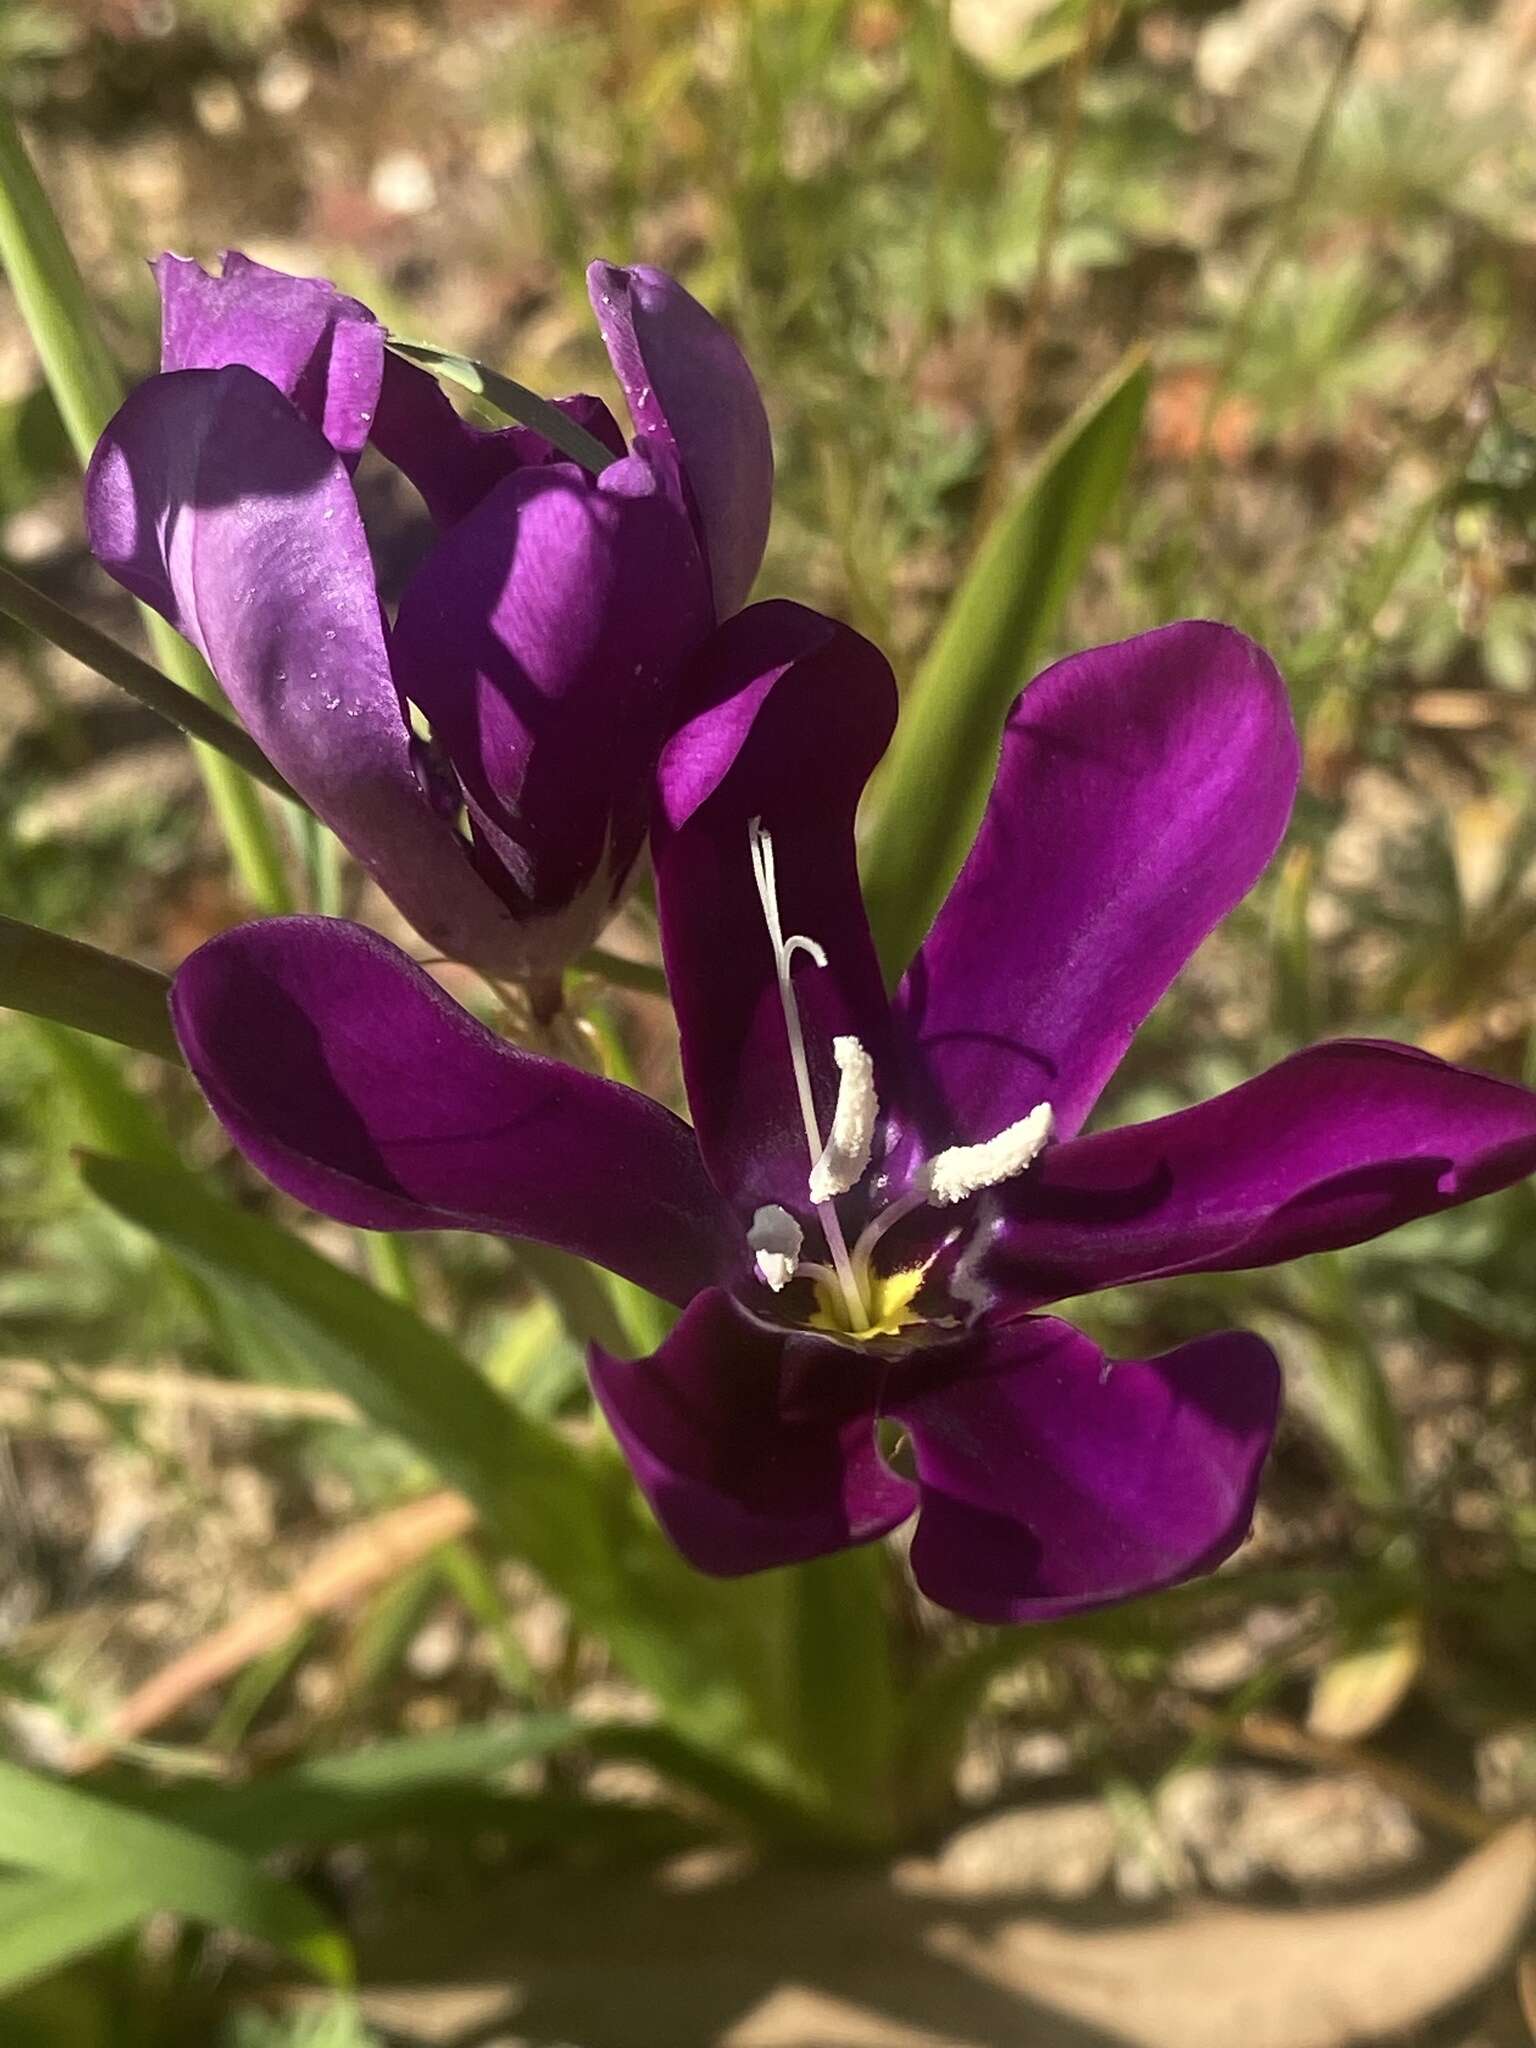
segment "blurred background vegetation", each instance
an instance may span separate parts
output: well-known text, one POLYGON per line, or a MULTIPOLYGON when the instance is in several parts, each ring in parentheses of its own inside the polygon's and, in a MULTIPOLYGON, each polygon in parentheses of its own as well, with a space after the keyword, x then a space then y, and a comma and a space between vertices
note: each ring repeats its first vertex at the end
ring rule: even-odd
MULTIPOLYGON (((154 367, 157 313, 145 256, 236 247, 283 268, 329 274, 403 331, 485 359, 541 390, 608 389, 581 282, 591 256, 664 263, 739 331, 771 408, 781 474, 763 594, 788 594, 855 622, 912 678, 983 535, 1062 424, 1140 349, 1151 373, 1131 468, 1033 653, 1041 658, 1193 613, 1231 620, 1272 648, 1292 684, 1308 767, 1295 827, 1267 882, 1207 947, 1142 1036, 1103 1113, 1119 1123, 1219 1091, 1315 1036, 1375 1032, 1536 1084, 1536 9, 1516 0, 790 0, 2 0, 0 70, 130 378, 154 367)), ((213 1797, 280 1785, 289 1807, 227 1837, 367 1941, 403 1904, 449 1923, 490 1888, 510 1918, 551 1869, 606 1874, 700 1843, 773 1837, 747 1796, 614 1729, 654 1729, 655 1701, 429 1470, 244 1300, 154 1244, 81 1183, 80 1145, 151 1159, 174 1144, 250 1217, 284 1216, 326 1257, 404 1297, 528 1414, 583 1432, 579 1351, 535 1268, 477 1240, 417 1240, 397 1261, 284 1208, 236 1165, 183 1077, 10 1016, 0 1026, 0 1734, 11 1757, 194 1834, 213 1797), (405 1758, 365 1826, 326 1768, 354 1752, 405 1758)), ((1101 1908, 1199 1894, 1309 1901, 1428 1876, 1536 1801, 1536 1195, 1527 1187, 1340 1257, 1095 1299, 1078 1316, 1110 1350, 1139 1356, 1228 1322, 1261 1329, 1284 1357, 1292 1398, 1251 1546, 1210 1585, 1034 1635, 973 1631, 913 1608, 895 1573, 883 1580, 901 1672, 964 1672, 940 1772, 879 1836, 965 1881, 1101 1908)), ((3 908, 167 968, 243 910, 185 747, 69 661, 0 622, 3 908)), ((59 1898, 0 1889, 0 2041, 291 2048, 508 2034, 394 2031, 339 2002, 293 2017, 237 1936, 190 1930, 174 1887, 71 1941, 56 1934, 59 1898)), ((74 467, 23 326, 0 297, 0 558, 126 638, 132 614, 84 556, 74 467)), ((675 1093, 665 1006, 613 992, 592 996, 596 1023, 659 1094, 675 1093)), ((419 515, 379 474, 362 482, 385 567, 409 562, 419 515)), ((1507 1982, 1445 2041, 1522 2039, 1507 1982)), ((0 1863, 47 1868, 5 1838, 0 1863)))

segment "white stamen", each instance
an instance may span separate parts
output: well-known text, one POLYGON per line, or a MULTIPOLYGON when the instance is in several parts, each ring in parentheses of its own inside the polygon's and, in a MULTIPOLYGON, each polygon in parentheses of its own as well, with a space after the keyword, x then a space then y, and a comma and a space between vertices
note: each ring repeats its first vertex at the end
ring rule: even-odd
POLYGON ((1016 1176, 1032 1164, 1050 1137, 1054 1120, 1050 1103, 1041 1103, 1024 1117, 982 1144, 952 1147, 933 1158, 923 1170, 923 1182, 930 1200, 939 1205, 950 1205, 1016 1176))
POLYGON ((835 1036, 832 1049, 841 1079, 829 1139, 811 1169, 808 1193, 813 1204, 820 1205, 849 1191, 860 1181, 869 1164, 878 1109, 871 1057, 855 1036, 835 1036))
POLYGON ((748 1245, 754 1252, 757 1271, 773 1292, 779 1292, 794 1278, 803 1240, 801 1228, 794 1218, 779 1205, 771 1204, 758 1208, 748 1234, 748 1245))
MULTIPOLYGON (((796 950, 805 950, 820 967, 826 967, 825 951, 812 939, 798 934, 785 939, 778 902, 775 854, 772 838, 758 817, 749 823, 749 847, 755 883, 774 953, 778 989, 811 1168, 814 1172, 825 1151, 817 1117, 801 1022, 793 986, 792 963, 796 950)), ((830 1202, 816 1205, 840 1288, 856 1327, 867 1321, 867 1313, 836 1211, 830 1202)))

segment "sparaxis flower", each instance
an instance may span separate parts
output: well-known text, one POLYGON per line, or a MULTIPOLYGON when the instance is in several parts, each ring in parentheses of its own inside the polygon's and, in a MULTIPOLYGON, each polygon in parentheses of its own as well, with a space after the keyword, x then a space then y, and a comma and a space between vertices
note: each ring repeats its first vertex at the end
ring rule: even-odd
POLYGON ((90 466, 85 497, 91 546, 104 567, 200 648, 244 723, 282 773, 435 948, 498 976, 548 975, 585 944, 614 906, 645 836, 650 780, 683 661, 746 595, 763 552, 771 497, 772 451, 758 388, 733 339, 677 282, 659 271, 594 264, 590 283, 600 329, 635 419, 629 446, 602 401, 584 395, 556 402, 614 457, 595 477, 527 428, 481 429, 463 418, 430 375, 385 350, 386 332, 368 309, 322 280, 284 276, 231 251, 219 277, 173 255, 154 266, 163 302, 162 371, 134 392, 106 430, 90 466), (393 623, 384 616, 351 473, 370 443, 418 487, 439 534, 408 580, 393 623))
POLYGON ((215 938, 181 968, 172 1007, 189 1063, 236 1144, 277 1184, 330 1215, 370 1227, 466 1227, 540 1238, 605 1264, 682 1307, 676 1329, 649 1359, 591 1355, 595 1394, 660 1522, 696 1566, 728 1575, 806 1559, 878 1537, 916 1512, 912 1570, 936 1602, 989 1622, 1037 1619, 1126 1598, 1215 1567, 1245 1536, 1279 1401, 1277 1361, 1256 1335, 1216 1332, 1149 1360, 1111 1361, 1049 1305, 1124 1281, 1254 1267, 1351 1244, 1510 1183, 1536 1168, 1536 1095, 1405 1046, 1351 1039, 1317 1046, 1217 1098, 1146 1124, 1082 1135, 1083 1125, 1136 1030, 1194 948, 1258 878, 1283 834, 1299 776, 1297 741, 1282 680, 1260 648, 1218 624, 1184 623, 1062 661, 1018 699, 978 838, 918 956, 888 999, 859 897, 853 831, 856 803, 894 728, 895 685, 879 652, 849 629, 779 602, 727 622, 695 659, 657 777, 653 849, 664 956, 678 1016, 692 1129, 640 1094, 504 1045, 377 936, 338 922, 281 919, 215 938), (905 1468, 883 1454, 882 1426, 906 1435, 905 1468))

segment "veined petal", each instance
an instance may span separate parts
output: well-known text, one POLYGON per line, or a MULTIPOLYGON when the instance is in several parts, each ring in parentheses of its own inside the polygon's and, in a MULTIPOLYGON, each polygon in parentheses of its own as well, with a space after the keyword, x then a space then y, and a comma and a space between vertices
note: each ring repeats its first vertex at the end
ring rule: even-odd
POLYGON ((373 313, 323 279, 289 276, 230 250, 224 254, 222 276, 209 276, 197 262, 165 253, 152 265, 162 300, 162 370, 215 369, 241 364, 268 378, 353 468, 367 439, 377 409, 384 362, 384 332, 373 313))
POLYGON ((1258 1267, 1367 1240, 1422 1215, 1459 1205, 1536 1172, 1536 1094, 1509 1082, 1461 1069, 1414 1048, 1379 1041, 1343 1040, 1310 1048, 1219 1097, 1152 1122, 1093 1135, 1048 1151, 1028 1178, 1003 1196, 1002 1219, 980 1272, 1005 1312, 1124 1282, 1186 1272, 1258 1267))
POLYGON ((720 1291, 699 1295, 660 1349, 648 1359, 622 1362, 594 1349, 589 1366, 595 1395, 657 1520, 683 1555, 700 1570, 725 1577, 803 1561, 875 1539, 905 1519, 915 1499, 911 1488, 886 1467, 876 1448, 873 1422, 879 1367, 826 1340, 771 1331, 745 1315, 720 1291))
POLYGON ((772 837, 783 933, 806 936, 825 950, 826 968, 797 956, 792 975, 823 1134, 829 1126, 840 1090, 832 1045, 839 1036, 854 1036, 873 1057, 877 1088, 888 1071, 888 1007, 859 892, 853 841, 854 814, 863 787, 889 740, 897 707, 893 677, 878 650, 852 630, 788 602, 752 606, 719 629, 696 659, 685 681, 677 729, 660 758, 653 848, 664 957, 680 1029, 684 1072, 701 1150, 717 1182, 745 1215, 768 1203, 804 1211, 810 1163, 799 1110, 772 947, 754 877, 749 830, 756 819, 772 837))
POLYGON ((364 928, 339 920, 298 916, 242 926, 205 943, 182 964, 173 986, 172 1017, 189 1066, 229 1135, 267 1179, 313 1208, 353 1225, 390 1230, 461 1228, 536 1239, 593 1260, 681 1305, 709 1282, 738 1248, 685 1124, 647 1097, 564 1064, 515 1049, 475 1020, 399 950, 364 928))
POLYGON ((609 908, 644 839, 654 767, 673 707, 682 662, 711 629, 707 584, 689 524, 643 460, 631 457, 594 482, 569 463, 525 469, 507 478, 438 542, 405 590, 393 638, 394 668, 402 690, 424 711, 464 788, 476 824, 518 891, 530 952, 546 937, 553 966, 584 945, 609 908))
MULTIPOLYGON (((543 437, 528 427, 481 428, 462 416, 437 380, 423 368, 387 353, 372 439, 377 450, 414 483, 435 523, 444 528, 467 516, 504 479, 522 469, 567 460, 543 437)), ((621 458, 626 453, 623 437, 607 406, 597 397, 577 395, 551 401, 621 458)))
POLYGON ((647 266, 622 267, 596 261, 588 269, 589 294, 614 371, 627 397, 637 434, 675 449, 708 562, 717 617, 725 618, 745 604, 764 552, 771 508, 773 469, 772 440, 757 384, 735 339, 672 276, 647 266))
POLYGON ((1110 1363, 1087 1337, 1054 1319, 1035 1319, 975 1340, 959 1359, 917 1357, 881 1405, 910 1430, 920 1498, 910 1562, 920 1587, 938 1604, 981 1621, 1041 1620, 1130 1598, 1213 1569, 1242 1542, 1250 1523, 1261 1467, 1274 1431, 1280 1388, 1278 1367, 1268 1346, 1251 1334, 1231 1332, 1198 1340, 1150 1361, 1110 1363))
POLYGON ((898 994, 961 1141, 977 1142, 1047 1100, 1063 1138, 1078 1129, 1141 1023, 1200 940, 1244 896, 1261 873, 1284 832, 1298 778, 1300 756, 1284 685, 1272 662, 1251 641, 1219 624, 1186 622, 1070 658, 1047 671, 1020 697, 1007 723, 999 771, 976 842, 898 994))
POLYGON ((474 870, 456 830, 424 792, 413 765, 412 743, 386 654, 380 608, 358 506, 341 459, 269 381, 246 366, 164 373, 139 386, 110 423, 93 456, 86 481, 87 524, 93 554, 128 590, 161 613, 200 649, 252 735, 297 791, 335 831, 421 933, 443 952, 502 973, 519 971, 520 941, 509 911, 474 870))

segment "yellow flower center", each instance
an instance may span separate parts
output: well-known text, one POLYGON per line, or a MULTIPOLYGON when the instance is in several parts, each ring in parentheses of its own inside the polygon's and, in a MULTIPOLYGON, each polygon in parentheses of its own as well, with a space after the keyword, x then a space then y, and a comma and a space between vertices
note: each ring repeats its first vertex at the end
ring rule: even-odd
POLYGON ((810 1319, 810 1327, 862 1342, 881 1337, 893 1337, 925 1320, 911 1305, 923 1282, 927 1264, 887 1275, 869 1272, 865 1290, 869 1303, 867 1320, 856 1327, 841 1289, 829 1280, 818 1278, 814 1284, 818 1307, 810 1319))

